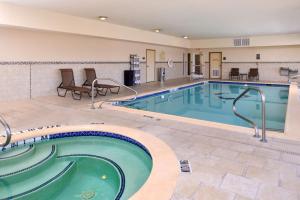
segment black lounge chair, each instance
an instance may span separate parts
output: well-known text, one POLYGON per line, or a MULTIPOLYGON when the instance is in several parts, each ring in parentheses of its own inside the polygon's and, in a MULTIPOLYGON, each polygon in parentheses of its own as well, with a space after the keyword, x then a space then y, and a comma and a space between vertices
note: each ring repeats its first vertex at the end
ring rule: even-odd
MULTIPOLYGON (((120 86, 115 85, 103 84, 99 84, 96 80, 96 83, 94 85, 95 88, 97 88, 97 94, 104 96, 106 95, 108 90, 113 94, 118 94, 120 90, 120 86), (113 89, 116 89, 116 91, 111 90, 113 89)), ((86 77, 86 81, 84 82, 82 86, 89 87, 90 89, 92 88, 92 84, 95 79, 97 79, 96 72, 94 68, 85 68, 86 77)))
POLYGON ((248 75, 248 80, 255 80, 253 79, 258 80, 259 80, 259 75, 258 68, 250 68, 248 75))
POLYGON ((230 81, 231 80, 233 80, 233 78, 236 78, 238 81, 240 78, 239 68, 231 68, 231 70, 229 74, 230 81))
POLYGON ((60 69, 61 73, 62 80, 61 84, 57 87, 57 90, 58 96, 63 97, 65 97, 68 91, 71 91, 73 99, 76 100, 80 100, 82 96, 83 93, 87 93, 90 97, 90 92, 92 91, 88 88, 83 87, 79 86, 76 86, 75 83, 73 71, 72 69, 60 69), (62 94, 60 94, 60 90, 64 90, 66 91, 62 94))

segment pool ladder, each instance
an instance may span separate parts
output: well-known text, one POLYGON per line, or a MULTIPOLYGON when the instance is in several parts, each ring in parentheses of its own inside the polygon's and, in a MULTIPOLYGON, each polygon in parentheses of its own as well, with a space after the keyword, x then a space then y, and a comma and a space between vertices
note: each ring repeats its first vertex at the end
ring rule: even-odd
POLYGON ((5 128, 6 138, 5 142, 1 143, 0 142, 0 147, 4 147, 8 145, 10 143, 11 139, 11 131, 10 127, 4 118, 0 115, 0 122, 3 126, 5 128))
MULTIPOLYGON (((94 109, 95 109, 95 99, 94 101, 95 93, 95 85, 97 81, 110 81, 115 83, 133 92, 134 92, 134 97, 130 99, 124 100, 119 100, 125 102, 129 101, 133 101, 136 100, 137 96, 138 96, 138 92, 135 90, 115 80, 110 78, 98 78, 96 79, 92 82, 92 99, 91 108, 94 109)), ((106 102, 114 102, 116 101, 112 99, 109 99, 102 101, 99 106, 99 108, 102 108, 102 105, 106 102)))
POLYGON ((257 91, 260 95, 261 99, 262 113, 261 112, 262 118, 262 137, 260 141, 265 143, 267 142, 266 135, 266 127, 265 106, 266 108, 265 103, 266 100, 265 95, 263 91, 257 88, 249 87, 236 98, 233 102, 233 108, 232 108, 235 115, 244 120, 250 124, 251 124, 255 131, 254 137, 260 138, 259 131, 257 124, 253 121, 243 116, 237 112, 236 103, 238 101, 246 94, 250 91, 252 90, 257 91))

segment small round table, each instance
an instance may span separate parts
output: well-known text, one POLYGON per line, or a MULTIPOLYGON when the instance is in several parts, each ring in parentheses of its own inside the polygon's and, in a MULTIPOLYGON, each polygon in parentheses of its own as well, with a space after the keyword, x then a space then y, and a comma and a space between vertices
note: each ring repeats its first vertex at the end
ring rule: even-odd
POLYGON ((246 73, 240 73, 239 77, 240 75, 240 80, 247 80, 248 74, 246 73))

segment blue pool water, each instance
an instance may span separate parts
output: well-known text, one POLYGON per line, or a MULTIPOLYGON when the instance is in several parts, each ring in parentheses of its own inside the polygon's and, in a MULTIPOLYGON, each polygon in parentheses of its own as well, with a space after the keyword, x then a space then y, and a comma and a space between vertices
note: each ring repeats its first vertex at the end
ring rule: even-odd
MULTIPOLYGON (((249 87, 257 87, 263 90, 266 96, 266 126, 268 130, 278 131, 282 132, 284 129, 285 119, 287 104, 289 89, 289 85, 262 85, 264 84, 247 85, 239 83, 213 82, 195 85, 170 91, 162 92, 149 96, 141 97, 132 102, 120 103, 120 105, 136 109, 186 117, 241 126, 250 127, 248 123, 235 116, 232 109, 233 100, 247 88, 249 87)), ((259 94, 255 91, 251 91, 243 98, 237 102, 237 109, 239 113, 253 120, 261 127, 261 103, 259 94)))

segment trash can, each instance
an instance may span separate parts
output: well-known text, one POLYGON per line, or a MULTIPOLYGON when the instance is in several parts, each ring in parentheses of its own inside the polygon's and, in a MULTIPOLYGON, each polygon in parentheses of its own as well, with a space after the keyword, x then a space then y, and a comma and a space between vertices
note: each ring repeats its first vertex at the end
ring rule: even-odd
POLYGON ((158 68, 158 81, 163 82, 165 81, 165 75, 166 77, 165 68, 158 68))

